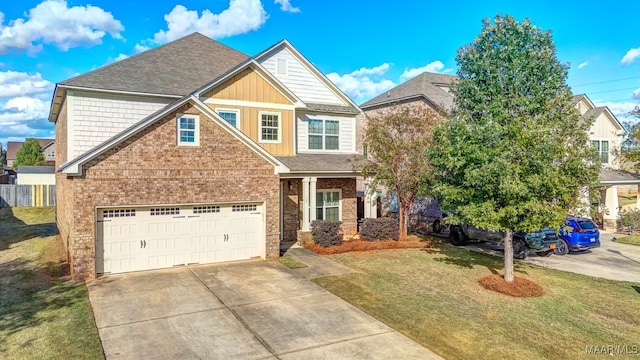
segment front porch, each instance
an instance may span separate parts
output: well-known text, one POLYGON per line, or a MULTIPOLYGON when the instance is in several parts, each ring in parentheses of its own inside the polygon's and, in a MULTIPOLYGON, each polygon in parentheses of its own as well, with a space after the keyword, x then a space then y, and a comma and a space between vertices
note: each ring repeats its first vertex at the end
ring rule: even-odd
POLYGON ((607 169, 603 169, 600 173, 600 184, 605 187, 601 194, 600 201, 598 205, 598 213, 602 218, 602 229, 610 231, 617 231, 618 215, 622 208, 619 203, 618 196, 618 186, 634 186, 637 188, 636 195, 636 209, 640 209, 640 176, 636 174, 623 170, 607 169))

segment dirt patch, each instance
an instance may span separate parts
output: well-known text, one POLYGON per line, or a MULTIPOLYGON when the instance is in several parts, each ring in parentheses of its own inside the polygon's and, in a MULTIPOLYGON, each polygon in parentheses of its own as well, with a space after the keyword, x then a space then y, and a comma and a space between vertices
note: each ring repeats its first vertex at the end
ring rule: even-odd
POLYGON ((355 240, 345 241, 341 244, 328 247, 324 247, 318 244, 313 243, 306 246, 306 248, 318 254, 325 255, 338 254, 356 251, 365 251, 389 249, 423 248, 433 248, 434 246, 431 241, 419 241, 419 237, 408 237, 397 241, 393 240, 375 241, 355 240))
POLYGON ((538 297, 544 295, 544 289, 536 283, 527 279, 515 276, 513 282, 509 283, 505 281, 502 275, 496 274, 489 274, 491 275, 486 275, 479 279, 479 283, 486 289, 498 292, 515 297, 538 297))

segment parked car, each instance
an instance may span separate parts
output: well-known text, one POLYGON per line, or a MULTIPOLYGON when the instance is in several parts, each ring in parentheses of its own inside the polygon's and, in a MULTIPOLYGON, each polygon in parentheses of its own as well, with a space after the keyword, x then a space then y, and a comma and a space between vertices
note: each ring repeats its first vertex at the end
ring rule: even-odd
MULTIPOLYGON (((528 257, 531 250, 539 256, 550 256, 558 246, 559 240, 555 230, 551 229, 543 229, 531 233, 515 232, 512 237, 513 241, 514 257, 518 259, 524 259, 528 257)), ((462 223, 462 225, 452 225, 450 229, 450 243, 457 246, 465 245, 469 239, 499 243, 503 243, 503 233, 499 232, 493 232, 473 227, 462 223)))
POLYGON ((570 216, 565 218, 565 225, 559 230, 560 242, 557 248, 555 249, 555 253, 559 255, 564 255, 571 251, 584 251, 593 248, 600 247, 599 235, 600 236, 598 227, 591 218, 570 216))

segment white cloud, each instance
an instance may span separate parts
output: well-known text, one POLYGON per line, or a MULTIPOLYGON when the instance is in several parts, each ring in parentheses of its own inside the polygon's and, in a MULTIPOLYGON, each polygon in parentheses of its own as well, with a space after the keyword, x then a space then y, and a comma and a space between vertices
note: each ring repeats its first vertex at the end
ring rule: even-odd
POLYGON ((53 89, 53 84, 50 82, 42 78, 40 73, 30 74, 22 72, 8 71, 4 72, 0 71, 0 99, 5 98, 9 98, 21 96, 42 95, 50 95, 53 89))
POLYGON ((0 12, 0 54, 6 54, 12 49, 27 50, 34 53, 42 49, 42 44, 52 44, 65 51, 73 47, 83 46, 90 47, 101 43, 104 36, 108 33, 114 38, 121 39, 121 33, 124 29, 120 21, 115 19, 111 13, 93 5, 68 7, 67 1, 62 0, 46 0, 28 11, 27 19, 20 18, 12 20, 4 26, 4 14, 0 12))
POLYGON ((443 73, 447 72, 447 70, 443 70, 445 66, 441 61, 437 60, 419 68, 405 69, 401 76, 401 80, 405 81, 414 77, 424 72, 443 73))
POLYGON ((581 63, 576 67, 579 69, 581 69, 589 65, 588 61, 586 61, 581 63))
POLYGON ((377 95, 397 85, 392 80, 381 78, 386 73, 390 66, 388 63, 386 63, 372 68, 362 68, 347 74, 341 75, 335 72, 327 74, 328 78, 345 93, 357 102, 360 102, 377 95))
POLYGON ((300 12, 300 9, 297 7, 295 7, 290 4, 290 0, 274 0, 274 3, 280 5, 280 10, 287 12, 296 13, 300 12))
POLYGON ((628 102, 597 102, 598 106, 607 106, 612 113, 617 117, 620 122, 637 121, 637 119, 629 114, 635 107, 640 105, 638 102, 626 101, 628 102))
POLYGON ((633 48, 629 50, 628 51, 622 59, 621 62, 624 66, 631 63, 637 59, 640 58, 640 48, 633 48))
POLYGON ((197 10, 189 10, 185 7, 181 5, 176 5, 170 13, 163 16, 167 23, 168 30, 161 30, 154 34, 154 38, 142 43, 139 48, 155 44, 161 44, 169 42, 195 32, 199 32, 211 38, 222 38, 245 33, 258 29, 266 22, 268 15, 264 9, 261 0, 230 0, 229 7, 218 14, 216 14, 207 9, 203 10, 200 16, 197 10))

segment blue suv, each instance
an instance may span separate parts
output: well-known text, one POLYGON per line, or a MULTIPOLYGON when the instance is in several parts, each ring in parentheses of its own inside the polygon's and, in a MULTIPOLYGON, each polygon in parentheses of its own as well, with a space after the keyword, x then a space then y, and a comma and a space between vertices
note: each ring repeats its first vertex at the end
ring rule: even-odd
POLYGON ((564 255, 571 251, 584 251, 593 248, 600 247, 599 234, 598 226, 589 218, 577 217, 570 216, 565 218, 565 224, 559 231, 559 245, 555 250, 555 254, 560 255, 564 255))

